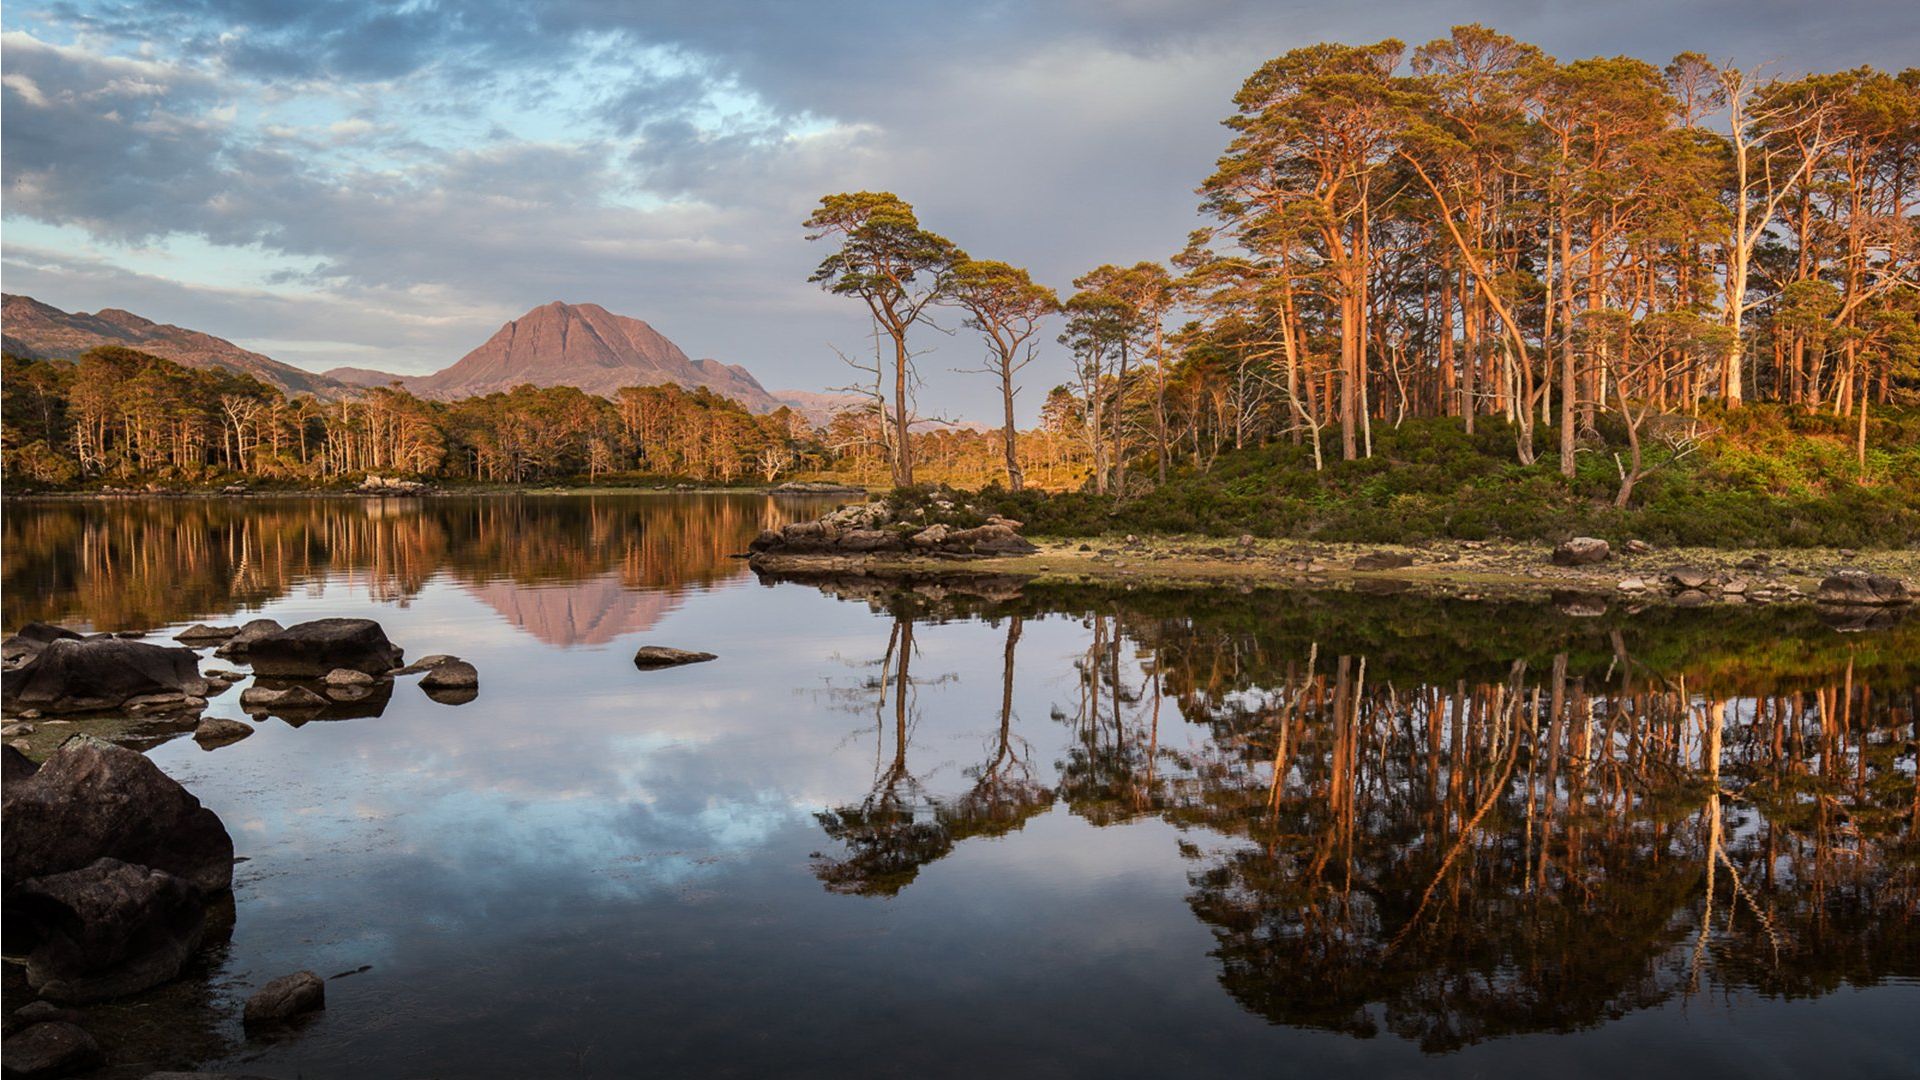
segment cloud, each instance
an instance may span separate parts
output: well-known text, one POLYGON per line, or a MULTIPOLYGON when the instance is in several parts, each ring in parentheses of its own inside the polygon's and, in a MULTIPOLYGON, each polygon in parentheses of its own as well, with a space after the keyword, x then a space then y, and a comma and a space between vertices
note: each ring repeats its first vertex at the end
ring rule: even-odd
MULTIPOLYGON (((95 245, 85 257, 112 262, 117 245, 159 245, 184 253, 165 274, 140 263, 149 311, 116 292, 132 282, 16 254, 8 243, 10 285, 66 307, 122 306, 229 337, 327 342, 325 325, 262 329, 233 302, 224 250, 259 268, 253 293, 286 300, 263 310, 331 313, 340 350, 371 364, 385 318, 395 366, 450 363, 508 318, 549 299, 592 301, 651 320, 695 355, 743 363, 771 385, 821 386, 846 379, 827 343, 858 350, 867 331, 858 307, 822 295, 804 281, 819 256, 797 225, 820 194, 843 189, 893 189, 917 204, 925 221, 977 254, 1022 263, 1059 288, 1092 264, 1167 257, 1196 222, 1193 191, 1225 141, 1218 123, 1239 80, 1265 58, 1316 40, 1431 39, 1450 21, 1408 2, 1359 9, 1235 0, 1070 0, 1046 5, 936 4, 929 0, 793 5, 726 0, 648 2, 477 0, 456 5, 206 0, 129 4, 63 1, 5 12, 4 179, 7 218, 82 231, 95 245)), ((1712 0, 1679 13, 1649 0, 1589 6, 1487 0, 1465 13, 1564 57, 1623 51, 1658 61, 1684 47, 1750 62, 1786 58, 1776 69, 1907 64, 1920 41, 1920 14, 1861 1, 1820 5, 1712 0)), ((929 338, 928 389, 959 410, 986 410, 989 387, 949 372, 976 359, 966 335, 929 338)), ((1034 369, 1036 383, 1065 376, 1057 354, 1034 369)))

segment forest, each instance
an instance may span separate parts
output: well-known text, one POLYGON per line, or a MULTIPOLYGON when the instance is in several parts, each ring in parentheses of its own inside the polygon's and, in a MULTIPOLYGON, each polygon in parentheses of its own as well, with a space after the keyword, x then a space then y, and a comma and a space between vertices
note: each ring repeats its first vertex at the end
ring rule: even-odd
POLYGON ((763 417, 707 392, 634 386, 607 400, 564 388, 532 389, 443 404, 388 387, 336 404, 284 399, 259 383, 108 348, 74 363, 6 361, 5 462, 9 486, 57 488, 135 480, 204 483, 235 476, 321 484, 376 472, 508 485, 652 475, 731 484, 820 475, 899 487, 928 483, 1076 492, 1112 508, 1140 499, 1178 500, 1223 469, 1248 484, 1311 488, 1343 462, 1438 472, 1424 495, 1498 473, 1504 497, 1572 499, 1624 512, 1660 501, 1674 485, 1773 496, 1833 496, 1850 486, 1909 504, 1920 397, 1920 69, 1775 75, 1683 53, 1664 66, 1626 57, 1562 60, 1485 27, 1470 24, 1427 44, 1315 45, 1283 53, 1251 74, 1229 104, 1225 151, 1209 171, 1195 163, 1200 229, 1164 260, 1089 268, 1064 296, 1016 265, 977 257, 922 223, 910 202, 885 191, 829 194, 804 224, 824 253, 811 281, 865 306, 877 346, 871 359, 851 358, 869 398, 818 427, 786 409, 763 417), (1003 406, 992 429, 929 420, 914 398, 927 335, 955 328, 974 338, 1003 406), (1044 388, 1037 426, 1019 429, 1015 397, 1044 388))

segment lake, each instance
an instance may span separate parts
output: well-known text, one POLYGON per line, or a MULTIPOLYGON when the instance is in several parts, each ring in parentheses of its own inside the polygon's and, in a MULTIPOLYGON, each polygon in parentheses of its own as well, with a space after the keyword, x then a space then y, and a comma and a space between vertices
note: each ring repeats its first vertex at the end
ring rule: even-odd
MULTIPOLYGON (((1283 590, 1134 590, 974 581, 763 583, 736 557, 758 531, 833 503, 755 495, 571 495, 399 500, 279 499, 16 503, 5 508, 4 620, 171 633, 190 622, 372 616, 410 656, 456 653, 481 672, 477 700, 442 705, 404 678, 365 715, 260 723, 254 736, 211 752, 165 728, 138 733, 152 758, 223 818, 238 851, 233 935, 181 982, 96 1012, 120 1032, 109 1053, 277 1076, 977 1075, 1164 1076, 1233 1069, 1316 1076, 1910 1076, 1920 1072, 1920 786, 1916 773, 1920 618, 1843 634, 1803 607, 1612 610, 1587 618, 1539 605, 1283 590), (292 1036, 247 1041, 239 1002, 266 979, 303 968, 329 977, 326 1012, 292 1036), (647 643, 717 652, 712 663, 640 672, 631 654, 647 643)), ((208 711, 238 720, 240 684, 208 711)))

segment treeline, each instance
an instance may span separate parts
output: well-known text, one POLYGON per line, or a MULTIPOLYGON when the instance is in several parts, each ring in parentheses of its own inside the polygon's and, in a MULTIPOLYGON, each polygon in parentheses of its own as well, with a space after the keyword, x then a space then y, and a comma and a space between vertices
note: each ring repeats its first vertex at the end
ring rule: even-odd
MULTIPOLYGON (((1208 225, 1167 262, 1098 267, 1077 278, 1065 301, 1014 266, 978 260, 921 224, 908 203, 886 192, 828 195, 805 225, 834 246, 812 277, 827 290, 864 301, 884 345, 871 370, 875 400, 890 412, 888 451, 896 483, 913 483, 911 333, 945 307, 982 335, 986 364, 1008 402, 1047 320, 1076 358, 1072 380, 1048 402, 1082 438, 1094 490, 1129 493, 1182 460, 1205 467, 1219 451, 1284 437, 1312 448, 1315 461, 1371 457, 1376 426, 1415 417, 1502 418, 1520 465, 1548 462, 1571 478, 1582 449, 1605 449, 1623 506, 1652 462, 1685 454, 1706 431, 1648 421, 1761 399, 1848 418, 1864 471, 1871 408, 1914 400, 1920 385, 1920 228, 1920 69, 1891 74, 1869 68, 1772 80, 1685 52, 1663 68, 1631 57, 1563 61, 1475 24, 1412 50, 1393 40, 1362 46, 1321 44, 1284 53, 1249 76, 1233 101, 1231 145, 1199 187, 1208 225), (1606 414, 1620 420, 1615 446, 1600 438, 1606 414)), ((1009 407, 1003 443, 1017 439, 1009 407)))
MULTIPOLYGON (((285 394, 249 375, 187 368, 168 360, 121 347, 103 347, 72 362, 5 357, 0 388, 0 437, 8 483, 63 489, 92 481, 210 483, 237 476, 272 481, 324 483, 375 474, 501 483, 566 481, 638 474, 727 483, 819 474, 869 482, 886 479, 883 421, 872 409, 850 408, 818 428, 790 408, 756 416, 740 403, 703 388, 688 392, 673 384, 623 388, 610 400, 569 387, 520 389, 451 402, 430 401, 392 387, 370 389, 357 399, 329 403, 285 394)), ((978 487, 998 478, 1004 455, 999 433, 952 427, 913 434, 939 481, 978 487)), ((1066 428, 1034 432, 1021 448, 1029 472, 1052 487, 1075 485, 1084 475, 1077 434, 1066 428)))
POLYGON ((514 483, 637 472, 728 482, 753 475, 771 479, 822 453, 819 440, 802 418, 786 408, 762 417, 704 388, 689 392, 674 385, 623 388, 611 401, 570 387, 531 387, 450 402, 427 401, 395 387, 373 388, 357 399, 329 403, 286 395, 249 376, 192 369, 130 349, 105 346, 72 363, 4 358, 5 465, 10 479, 62 487, 93 478, 204 481, 231 474, 274 480, 325 481, 374 473, 514 483))

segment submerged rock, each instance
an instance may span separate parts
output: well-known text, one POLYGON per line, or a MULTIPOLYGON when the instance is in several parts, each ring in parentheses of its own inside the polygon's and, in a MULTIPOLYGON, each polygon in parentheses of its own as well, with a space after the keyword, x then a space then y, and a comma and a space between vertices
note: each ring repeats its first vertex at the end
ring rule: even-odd
POLYGON ((14 889, 6 901, 9 949, 25 952, 27 983, 47 998, 69 1002, 97 1001, 139 992, 174 978, 200 945, 206 921, 205 897, 189 883, 164 871, 103 857, 84 868, 35 878, 14 889))
POLYGON ((138 698, 145 705, 205 696, 211 685, 198 671, 198 656, 189 649, 114 638, 57 638, 2 676, 5 707, 14 710, 34 709, 44 713, 82 712, 118 708, 138 698))
POLYGON ((54 1021, 37 1023, 5 1039, 0 1055, 4 1061, 5 1077, 23 1080, 48 1080, 90 1070, 105 1064, 105 1056, 97 1042, 83 1029, 71 1023, 54 1021))
POLYGON ((240 700, 241 707, 251 713, 277 713, 285 711, 299 711, 323 709, 330 704, 328 698, 308 688, 297 686, 282 689, 258 686, 252 686, 242 693, 240 700))
POLYGON ((1611 549, 1606 540, 1590 537, 1575 537, 1556 545, 1552 553, 1552 563, 1561 566, 1575 566, 1590 565, 1608 561, 1611 557, 1611 549))
POLYGON ((308 1013, 325 1009, 324 982, 313 971, 302 971, 274 979, 248 998, 244 1010, 244 1024, 249 1027, 283 1023, 308 1013))
POLYGON ((300 623, 251 641, 247 654, 256 674, 297 677, 321 677, 335 669, 348 669, 371 674, 382 674, 402 663, 402 651, 391 643, 378 623, 367 619, 327 618, 300 623))
POLYGON ((238 721, 221 718, 205 718, 200 721, 193 734, 195 741, 205 750, 211 750, 234 743, 251 735, 255 730, 251 725, 238 721))
POLYGON ((1844 570, 1822 579, 1815 598, 1817 604, 1841 606, 1896 606, 1912 603, 1914 599, 1912 592, 1904 581, 1894 577, 1853 570, 1844 570))
POLYGON ((206 624, 196 624, 181 631, 174 636, 175 640, 193 647, 201 647, 227 641, 240 632, 240 626, 214 626, 206 624))
POLYGON ((709 661, 717 659, 716 654, 659 646, 643 646, 636 653, 634 659, 635 666, 642 669, 662 668, 709 661))

